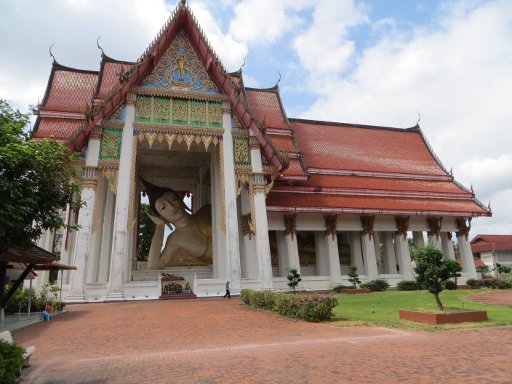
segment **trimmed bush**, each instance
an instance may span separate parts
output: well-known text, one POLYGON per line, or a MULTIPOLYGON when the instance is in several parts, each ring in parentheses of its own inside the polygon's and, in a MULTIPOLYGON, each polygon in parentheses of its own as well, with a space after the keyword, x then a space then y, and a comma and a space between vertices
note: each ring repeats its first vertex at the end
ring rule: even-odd
POLYGON ((405 281, 400 281, 397 285, 397 290, 403 291, 407 291, 420 290, 421 288, 421 286, 414 280, 403 280, 405 281))
POLYGON ((474 289, 478 289, 482 287, 482 281, 480 280, 474 279, 470 279, 468 280, 467 280, 466 284, 470 286, 470 287, 474 289))
POLYGON ((375 279, 377 280, 372 280, 367 282, 360 285, 361 288, 365 289, 369 289, 372 291, 386 291, 388 287, 389 289, 389 284, 386 280, 382 279, 375 279))
POLYGON ((338 293, 342 290, 347 289, 356 289, 358 288, 351 285, 352 286, 341 285, 337 285, 339 286, 336 286, 331 290, 338 293))
POLYGON ((332 310, 337 304, 337 299, 329 294, 309 294, 305 295, 268 292, 260 292, 249 290, 243 290, 241 293, 241 301, 245 304, 258 308, 273 311, 285 316, 290 317, 303 319, 312 322, 318 322, 328 320, 332 317, 332 310))
POLYGON ((23 355, 24 349, 14 343, 9 343, 4 341, 0 341, 0 383, 14 383, 16 379, 20 374, 24 361, 23 355))
POLYGON ((449 280, 445 282, 445 289, 450 290, 454 290, 458 289, 457 283, 456 283, 453 281, 449 280))

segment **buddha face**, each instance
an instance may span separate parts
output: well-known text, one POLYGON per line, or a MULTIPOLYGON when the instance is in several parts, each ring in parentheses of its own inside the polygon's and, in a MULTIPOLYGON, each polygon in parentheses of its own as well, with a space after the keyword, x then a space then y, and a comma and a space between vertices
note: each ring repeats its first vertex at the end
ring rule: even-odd
POLYGON ((164 193, 161 197, 156 200, 155 205, 156 210, 159 215, 164 218, 166 222, 174 223, 180 220, 189 216, 185 209, 185 206, 182 200, 177 194, 172 191, 169 191, 164 193))

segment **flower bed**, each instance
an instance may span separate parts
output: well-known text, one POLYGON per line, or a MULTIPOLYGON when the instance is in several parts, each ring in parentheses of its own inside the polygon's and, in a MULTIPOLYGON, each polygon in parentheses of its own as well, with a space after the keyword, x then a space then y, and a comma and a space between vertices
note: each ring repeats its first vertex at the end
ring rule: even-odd
POLYGON ((309 294, 305 295, 276 293, 272 292, 263 292, 248 290, 241 290, 241 301, 245 304, 258 308, 264 309, 276 312, 282 315, 295 318, 300 318, 312 322, 317 322, 331 319, 332 314, 332 310, 337 304, 337 298, 328 294, 309 294))

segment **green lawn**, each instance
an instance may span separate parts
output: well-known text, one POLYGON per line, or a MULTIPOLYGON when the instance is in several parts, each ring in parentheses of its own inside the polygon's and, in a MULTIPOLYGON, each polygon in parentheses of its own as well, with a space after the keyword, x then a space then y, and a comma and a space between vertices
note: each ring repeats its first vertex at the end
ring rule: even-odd
POLYGON ((456 309, 470 309, 487 311, 489 320, 485 322, 438 325, 425 325, 399 319, 398 311, 402 309, 435 311, 437 307, 433 295, 425 291, 398 291, 376 292, 365 294, 338 294, 338 305, 333 311, 335 324, 341 326, 364 325, 374 325, 390 327, 401 327, 418 329, 430 331, 440 331, 454 329, 512 325, 512 308, 493 305, 480 304, 464 299, 468 296, 489 291, 490 290, 445 290, 439 295, 445 310, 456 309))

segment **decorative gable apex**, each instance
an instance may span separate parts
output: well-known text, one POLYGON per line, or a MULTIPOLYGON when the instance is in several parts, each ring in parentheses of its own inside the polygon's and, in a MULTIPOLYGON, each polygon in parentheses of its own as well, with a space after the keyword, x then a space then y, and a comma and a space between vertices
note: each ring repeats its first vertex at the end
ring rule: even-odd
POLYGON ((221 92, 213 82, 204 67, 192 45, 185 31, 182 28, 177 34, 175 38, 148 76, 145 77, 140 84, 141 87, 146 89, 167 90, 184 90, 212 94, 221 94, 221 92))

